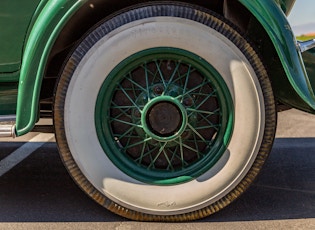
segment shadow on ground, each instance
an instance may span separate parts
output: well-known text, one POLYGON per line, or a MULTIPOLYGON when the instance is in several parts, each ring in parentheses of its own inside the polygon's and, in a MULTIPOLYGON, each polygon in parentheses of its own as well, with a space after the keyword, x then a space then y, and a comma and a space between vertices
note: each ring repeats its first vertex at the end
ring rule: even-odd
MULTIPOLYGON (((9 172, 0 177, 0 222, 99 222, 122 221, 126 220, 107 211, 88 198, 72 181, 60 161, 55 143, 47 143, 9 172)), ((197 222, 216 222, 293 219, 315 218, 315 138, 277 138, 270 157, 256 182, 250 188, 242 197, 228 207, 216 214, 197 222)), ((0 148, 6 148, 11 151, 17 147, 18 143, 4 144, 0 143, 0 148)))

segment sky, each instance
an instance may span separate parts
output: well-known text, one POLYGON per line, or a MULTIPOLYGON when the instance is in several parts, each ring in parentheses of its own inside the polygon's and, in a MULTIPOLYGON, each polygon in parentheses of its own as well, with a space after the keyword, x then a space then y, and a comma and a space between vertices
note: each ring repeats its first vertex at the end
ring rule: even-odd
POLYGON ((304 33, 315 32, 315 0, 296 0, 296 2, 288 18, 289 21, 294 30, 301 31, 301 29, 304 33), (307 25, 309 26, 304 26, 307 25))

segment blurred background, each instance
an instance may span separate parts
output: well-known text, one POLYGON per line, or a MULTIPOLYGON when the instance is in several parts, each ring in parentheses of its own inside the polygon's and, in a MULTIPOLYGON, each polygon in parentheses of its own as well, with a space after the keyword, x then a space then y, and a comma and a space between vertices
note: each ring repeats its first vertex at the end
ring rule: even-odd
POLYGON ((313 0, 296 0, 296 2, 288 18, 293 30, 295 34, 299 40, 307 40, 313 38, 315 38, 315 1, 313 0))

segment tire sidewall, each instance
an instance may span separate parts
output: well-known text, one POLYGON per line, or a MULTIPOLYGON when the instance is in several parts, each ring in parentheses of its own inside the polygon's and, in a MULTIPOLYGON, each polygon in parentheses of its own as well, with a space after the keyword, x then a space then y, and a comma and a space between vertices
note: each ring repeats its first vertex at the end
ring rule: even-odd
MULTIPOLYGON (((256 158, 263 139, 265 114, 264 105, 264 97, 259 81, 253 68, 243 53, 228 39, 215 30, 196 22, 187 19, 168 17, 152 17, 131 22, 111 31, 100 39, 96 39, 85 54, 80 54, 80 46, 73 56, 81 55, 79 63, 75 68, 68 85, 64 103, 64 122, 65 134, 69 149, 75 162, 82 173, 87 179, 100 193, 125 207, 138 211, 153 214, 169 215, 185 213, 197 210, 212 204, 228 194, 239 184, 251 167, 256 158), (154 48, 156 47, 173 47, 187 50, 198 55, 210 63, 221 75, 230 91, 235 107, 235 122, 233 135, 226 151, 216 165, 201 176, 192 181, 182 184, 170 186, 160 186, 145 184, 125 174, 114 165, 106 155, 98 141, 95 127, 94 112, 99 89, 111 70, 123 60, 131 55, 144 49, 154 48), (193 42, 190 34, 196 35, 193 42)), ((86 40, 91 40, 92 35, 86 40)))

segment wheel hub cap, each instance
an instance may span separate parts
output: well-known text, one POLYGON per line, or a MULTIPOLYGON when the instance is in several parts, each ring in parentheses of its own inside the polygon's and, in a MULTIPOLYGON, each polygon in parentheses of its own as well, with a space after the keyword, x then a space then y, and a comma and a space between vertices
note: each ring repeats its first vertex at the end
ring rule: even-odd
POLYGON ((167 102, 163 102, 156 104, 149 109, 148 120, 148 125, 154 134, 159 135, 166 137, 168 137, 174 135, 179 129, 181 125, 182 118, 179 110, 174 104, 167 102))

